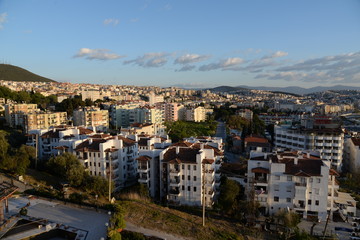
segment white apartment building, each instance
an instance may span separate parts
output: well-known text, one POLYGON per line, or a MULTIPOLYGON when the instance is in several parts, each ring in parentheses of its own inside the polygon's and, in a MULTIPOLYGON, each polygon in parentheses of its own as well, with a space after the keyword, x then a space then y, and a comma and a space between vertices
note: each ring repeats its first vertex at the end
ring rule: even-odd
POLYGON ((215 165, 217 157, 213 147, 200 143, 180 142, 169 147, 160 153, 160 198, 172 204, 186 205, 201 206, 204 200, 207 207, 210 207, 214 204, 216 188, 215 184, 216 176, 215 177, 216 167, 215 165))
POLYGON ((295 150, 307 150, 320 151, 322 159, 330 160, 332 166, 338 170, 336 171, 341 171, 343 154, 344 134, 341 128, 316 128, 294 127, 287 125, 282 125, 278 126, 275 126, 274 133, 275 131, 275 146, 277 147, 295 150))
POLYGON ((26 144, 30 146, 37 147, 38 154, 38 158, 42 160, 48 159, 52 156, 58 155, 59 149, 62 149, 62 152, 73 152, 73 146, 72 142, 80 141, 80 142, 84 139, 88 138, 89 135, 93 134, 93 131, 80 127, 59 126, 54 128, 46 129, 41 129, 31 130, 27 135, 28 138, 26 144))
POLYGON ((330 162, 325 159, 321 159, 319 152, 313 151, 301 152, 303 151, 265 153, 252 151, 248 163, 248 172, 247 191, 248 197, 252 197, 262 205, 262 213, 274 214, 281 209, 287 209, 302 214, 303 218, 315 218, 321 221, 326 221, 328 210, 333 214, 347 215, 355 216, 356 212, 356 201, 347 194, 338 191, 339 187, 334 177, 338 176, 336 171, 330 168, 330 162))
POLYGON ((103 132, 107 130, 109 127, 109 114, 108 110, 101 110, 100 108, 88 107, 86 108, 80 108, 76 110, 74 110, 73 115, 73 122, 74 126, 79 126, 92 127, 97 131, 103 132))
POLYGON ((166 137, 155 136, 143 135, 139 135, 138 145, 139 153, 139 157, 135 160, 137 160, 138 170, 138 182, 142 184, 146 184, 149 190, 150 196, 155 199, 160 199, 160 171, 159 173, 160 166, 159 157, 161 152, 171 144, 171 140, 166 137))
POLYGON ((187 108, 184 113, 185 115, 185 120, 187 121, 191 121, 198 122, 205 121, 206 119, 206 111, 204 107, 198 107, 194 108, 187 108))
POLYGON ((89 174, 95 176, 102 176, 113 181, 115 185, 115 190, 119 190, 122 188, 135 184, 137 180, 136 176, 137 172, 137 161, 134 160, 138 157, 138 151, 137 136, 132 136, 133 138, 118 136, 112 136, 104 134, 96 134, 91 136, 76 146, 74 150, 74 153, 77 157, 84 165, 89 174))
POLYGON ((359 173, 360 167, 360 138, 353 137, 351 138, 346 139, 344 146, 344 166, 346 170, 352 173, 359 173))

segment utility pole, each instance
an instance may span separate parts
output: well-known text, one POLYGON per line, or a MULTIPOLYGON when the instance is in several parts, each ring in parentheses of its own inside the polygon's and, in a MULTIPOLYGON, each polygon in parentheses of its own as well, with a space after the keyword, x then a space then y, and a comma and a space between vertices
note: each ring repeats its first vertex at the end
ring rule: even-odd
POLYGON ((111 163, 112 156, 110 156, 109 159, 110 164, 109 165, 109 186, 108 199, 110 203, 111 201, 111 183, 112 179, 111 181, 112 169, 112 161, 111 163))
POLYGON ((326 222, 323 233, 323 238, 321 239, 325 239, 326 231, 328 223, 330 218, 331 212, 331 210, 329 210, 329 211, 326 222))
POLYGON ((205 226, 205 204, 206 206, 205 199, 206 192, 205 183, 205 164, 203 161, 202 166, 202 195, 203 193, 202 198, 202 225, 205 226))
POLYGON ((35 154, 35 169, 37 170, 38 153, 38 135, 36 132, 35 137, 35 151, 36 149, 35 154))

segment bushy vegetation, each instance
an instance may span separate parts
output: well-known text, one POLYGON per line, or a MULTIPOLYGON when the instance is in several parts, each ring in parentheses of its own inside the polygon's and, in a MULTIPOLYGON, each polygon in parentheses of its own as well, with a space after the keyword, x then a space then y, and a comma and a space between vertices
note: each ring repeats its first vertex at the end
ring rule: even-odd
POLYGON ((199 122, 174 121, 176 122, 167 122, 165 123, 166 129, 168 133, 173 142, 177 142, 183 139, 183 138, 187 138, 193 136, 210 136, 215 134, 217 125, 217 122, 212 121, 200 122, 199 122))
POLYGON ((0 98, 3 98, 10 99, 19 103, 29 103, 38 104, 41 108, 45 109, 47 105, 51 104, 55 104, 57 101, 57 99, 55 95, 51 95, 46 97, 39 93, 38 93, 31 91, 30 92, 26 91, 22 91, 16 92, 18 91, 13 91, 6 87, 0 86, 0 98))
POLYGON ((73 186, 78 187, 90 193, 105 196, 108 190, 108 181, 102 177, 98 176, 91 176, 85 171, 84 167, 76 157, 76 156, 70 153, 65 153, 55 157, 50 158, 47 164, 47 169, 53 174, 68 182, 73 186))
POLYGON ((23 144, 18 147, 14 147, 9 143, 8 138, 10 135, 9 133, 2 130, 0 130, 0 168, 14 174, 23 175, 26 171, 29 166, 31 161, 35 160, 35 148, 23 144))

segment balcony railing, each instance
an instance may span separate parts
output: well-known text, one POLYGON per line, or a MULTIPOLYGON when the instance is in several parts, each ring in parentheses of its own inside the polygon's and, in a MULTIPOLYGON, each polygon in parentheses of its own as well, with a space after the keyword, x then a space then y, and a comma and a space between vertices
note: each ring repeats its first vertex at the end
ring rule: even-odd
POLYGON ((297 186, 306 187, 307 185, 307 183, 301 183, 297 182, 296 184, 295 182, 295 186, 297 186))

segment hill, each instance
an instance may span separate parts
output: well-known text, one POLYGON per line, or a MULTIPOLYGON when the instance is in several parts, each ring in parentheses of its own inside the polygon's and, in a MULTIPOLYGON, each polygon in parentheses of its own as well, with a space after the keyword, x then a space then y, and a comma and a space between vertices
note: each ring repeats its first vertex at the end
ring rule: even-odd
POLYGON ((249 91, 249 89, 241 87, 237 87, 225 86, 221 86, 217 87, 209 89, 210 91, 215 92, 226 92, 243 91, 249 91))
POLYGON ((55 81, 35 74, 25 69, 15 66, 7 64, 0 64, 0 80, 16 81, 35 82, 55 82, 55 81))
POLYGON ((349 86, 339 85, 334 85, 336 86, 332 86, 326 87, 320 86, 309 88, 304 88, 295 86, 283 87, 268 87, 262 86, 256 87, 240 86, 238 87, 249 88, 259 90, 263 90, 275 92, 281 92, 297 94, 303 95, 317 92, 321 92, 331 90, 360 90, 360 87, 349 86))

